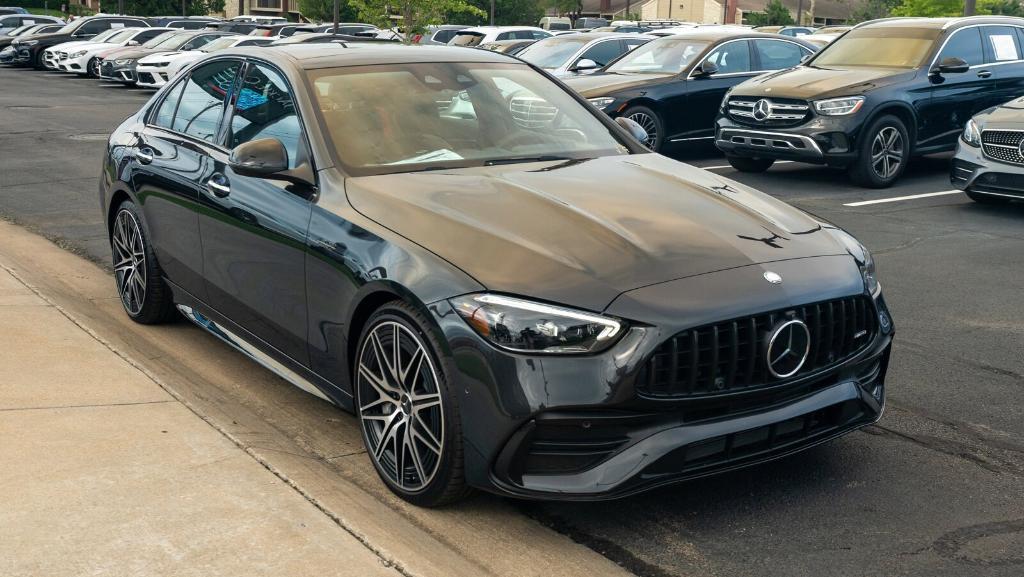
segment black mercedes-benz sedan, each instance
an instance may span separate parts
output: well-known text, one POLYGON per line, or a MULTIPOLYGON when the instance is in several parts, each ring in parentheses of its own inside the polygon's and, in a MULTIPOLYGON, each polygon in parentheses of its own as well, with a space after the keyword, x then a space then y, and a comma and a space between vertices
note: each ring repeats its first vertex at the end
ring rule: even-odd
POLYGON ((141 323, 159 323, 181 314, 294 384, 357 415, 369 457, 386 486, 412 503, 433 506, 456 500, 473 487, 513 496, 549 499, 605 499, 786 455, 874 422, 881 415, 893 327, 868 251, 847 232, 741 184, 650 152, 633 139, 644 136, 627 120, 614 121, 536 68, 501 54, 455 47, 347 43, 219 51, 185 70, 110 135, 99 192, 111 239, 116 286, 127 315, 141 323))
POLYGON ((594 74, 565 79, 566 83, 612 117, 626 117, 640 124, 649 133, 645 144, 654 151, 662 151, 671 146, 698 141, 711 141, 714 137, 715 119, 724 96, 728 90, 746 80, 768 72, 794 67, 817 49, 814 45, 795 38, 722 27, 695 30, 656 39, 625 54, 594 74))

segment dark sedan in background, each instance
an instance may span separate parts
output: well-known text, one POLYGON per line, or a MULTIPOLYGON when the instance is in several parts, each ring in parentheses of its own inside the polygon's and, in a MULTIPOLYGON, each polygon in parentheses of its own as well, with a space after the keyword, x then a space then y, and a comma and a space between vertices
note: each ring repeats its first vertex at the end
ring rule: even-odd
POLYGON ((1003 105, 984 111, 968 121, 961 135, 950 169, 950 181, 952 185, 963 191, 974 201, 986 204, 1001 204, 1014 200, 1024 200, 1024 98, 1017 98, 1003 105))
POLYGON ((357 414, 369 458, 388 487, 407 501, 428 506, 452 502, 476 487, 509 495, 550 499, 606 499, 786 455, 872 423, 881 415, 893 328, 869 252, 848 233, 741 184, 653 153, 635 141, 632 122, 608 117, 524 62, 494 52, 454 47, 355 43, 332 46, 298 45, 219 52, 180 74, 110 135, 102 171, 100 202, 110 233, 117 290, 126 313, 141 324, 167 321, 178 312, 298 386, 357 414), (467 101, 458 117, 437 104, 467 101))
POLYGON ((626 117, 640 124, 648 134, 647 146, 658 152, 672 144, 714 139, 714 120, 723 97, 729 89, 746 80, 763 73, 795 66, 817 49, 812 45, 794 38, 728 29, 709 28, 656 39, 627 53, 595 74, 565 79, 566 83, 612 117, 626 117))
POLYGON ((43 56, 44 49, 67 42, 91 39, 102 32, 115 28, 134 27, 150 27, 149 22, 143 18, 116 16, 91 16, 76 20, 68 24, 56 32, 45 34, 38 34, 28 38, 20 38, 13 41, 12 45, 15 49, 15 63, 32 66, 38 69, 44 69, 43 56))

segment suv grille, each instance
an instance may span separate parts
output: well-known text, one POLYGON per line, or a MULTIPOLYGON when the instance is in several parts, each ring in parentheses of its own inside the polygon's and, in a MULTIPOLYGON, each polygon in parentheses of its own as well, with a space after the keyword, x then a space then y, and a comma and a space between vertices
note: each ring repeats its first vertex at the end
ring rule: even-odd
POLYGON ((773 99, 750 97, 734 97, 729 99, 727 107, 730 118, 742 124, 770 127, 794 126, 802 123, 810 117, 810 107, 806 101, 790 99, 773 99), (767 109, 758 104, 763 100, 768 105, 767 109))
POLYGON ((778 310, 703 326, 678 333, 658 347, 638 376, 636 391, 643 396, 657 398, 680 398, 706 396, 757 389, 796 380, 839 364, 863 350, 872 340, 876 331, 876 318, 869 297, 859 295, 850 297, 778 310), (810 351, 800 371, 787 379, 774 378, 768 370, 766 352, 772 329, 782 320, 801 319, 806 324, 810 337, 810 351))
POLYGON ((1024 164, 1024 157, 1020 151, 1020 145, 1024 137, 1024 131, 992 130, 984 130, 981 137, 984 155, 994 160, 1019 165, 1024 164))

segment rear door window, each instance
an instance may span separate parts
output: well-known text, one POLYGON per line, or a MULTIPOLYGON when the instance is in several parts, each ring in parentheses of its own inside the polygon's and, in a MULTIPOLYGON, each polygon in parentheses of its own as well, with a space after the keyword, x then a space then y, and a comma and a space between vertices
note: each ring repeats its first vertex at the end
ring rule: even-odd
POLYGON ((1021 50, 1018 42, 1016 33, 1012 27, 1004 26, 985 26, 981 28, 984 41, 985 48, 987 52, 987 61, 991 63, 1013 61, 1021 59, 1021 50))
POLYGON ((759 65, 758 70, 779 70, 796 66, 800 63, 801 59, 810 52, 795 43, 777 40, 760 40, 754 40, 754 47, 759 59, 759 65))
POLYGON ((959 30, 953 34, 942 49, 938 58, 938 63, 944 59, 954 57, 962 59, 972 66, 985 63, 985 54, 982 45, 981 36, 979 28, 975 27, 959 30))
POLYGON ((600 42, 590 47, 582 54, 581 59, 590 59, 602 67, 620 55, 623 51, 621 42, 617 39, 600 42))
POLYGON ((717 64, 718 70, 718 74, 725 74, 751 72, 751 63, 749 46, 747 41, 733 41, 728 42, 713 50, 705 60, 717 64))

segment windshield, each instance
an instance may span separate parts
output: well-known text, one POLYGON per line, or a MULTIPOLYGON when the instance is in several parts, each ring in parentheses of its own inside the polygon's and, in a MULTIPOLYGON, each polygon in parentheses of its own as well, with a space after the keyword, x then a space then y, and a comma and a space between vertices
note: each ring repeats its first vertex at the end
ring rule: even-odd
POLYGON ((524 64, 466 63, 414 63, 317 70, 310 73, 321 121, 341 164, 353 175, 383 174, 547 160, 570 160, 629 153, 629 149, 592 113, 558 85, 524 64))
POLYGON ((471 47, 476 46, 485 38, 485 34, 478 32, 467 32, 459 31, 450 42, 451 44, 459 46, 467 46, 471 47))
POLYGON ((165 48, 176 49, 194 36, 186 32, 166 32, 152 40, 141 45, 146 48, 165 48))
POLYGON ((113 34, 108 37, 104 42, 112 43, 116 43, 128 40, 139 31, 135 29, 126 29, 124 30, 118 30, 113 34))
POLYGON ((591 39, 574 36, 563 36, 544 39, 524 49, 518 56, 522 59, 544 69, 555 69, 563 65, 584 46, 589 43, 591 39))
POLYGON ((898 28, 880 27, 878 28, 863 28, 851 30, 824 48, 808 65, 816 67, 864 67, 917 68, 929 53, 933 43, 941 31, 937 29, 917 28, 898 28))
POLYGON ((200 48, 200 51, 205 52, 212 52, 230 47, 237 41, 245 36, 229 36, 216 39, 206 44, 200 48))
POLYGON ((607 72, 620 73, 670 74, 677 74, 681 72, 695 60, 708 46, 708 42, 670 36, 657 39, 636 48, 608 67, 607 72))

